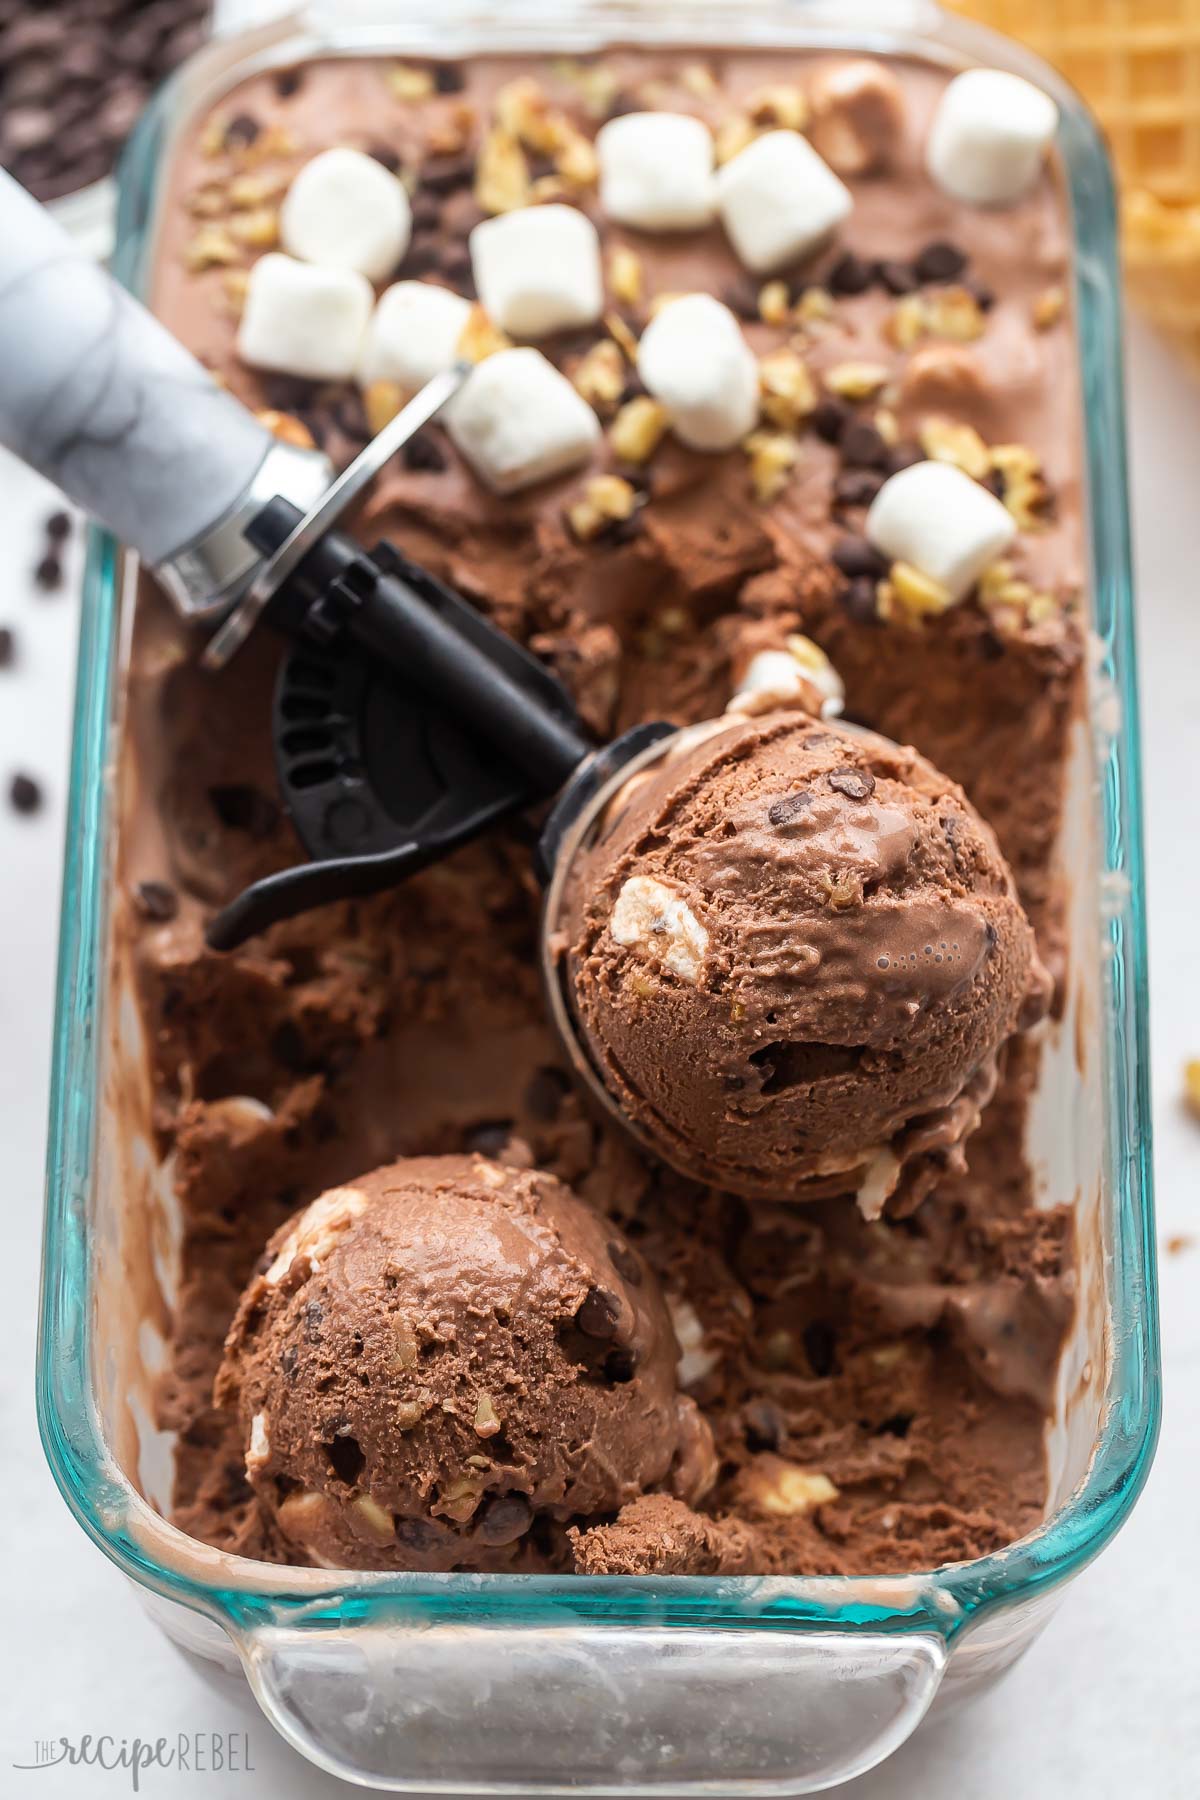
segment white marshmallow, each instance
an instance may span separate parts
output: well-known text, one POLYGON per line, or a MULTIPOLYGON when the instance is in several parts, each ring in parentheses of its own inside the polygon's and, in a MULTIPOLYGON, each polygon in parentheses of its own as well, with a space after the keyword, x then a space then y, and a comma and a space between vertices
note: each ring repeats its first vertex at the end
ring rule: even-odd
POLYGON ((237 341, 238 355, 250 366, 329 381, 353 376, 374 301, 373 289, 363 275, 351 270, 318 267, 276 252, 263 256, 252 266, 237 341))
POLYGON ((667 408, 675 434, 692 449, 718 452, 733 447, 756 425, 759 409, 759 367, 731 310, 710 296, 692 293, 662 305, 640 338, 637 370, 649 393, 667 408))
POLYGON ((850 191, 799 132, 778 129, 755 139, 717 172, 718 205, 728 234, 741 261, 755 272, 766 272, 794 262, 822 245, 853 209, 850 191))
POLYGON ((642 112, 621 116, 604 125, 594 140, 600 167, 600 201, 608 215, 621 223, 648 230, 686 230, 704 226, 712 219, 716 204, 713 138, 707 126, 697 118, 681 114, 642 112))
POLYGON ((868 512, 865 531, 870 542, 891 561, 904 561, 945 586, 955 603, 963 598, 986 567, 1010 545, 1016 533, 1015 519, 992 493, 952 464, 922 460, 885 480, 868 512))
POLYGON ((394 382, 404 391, 414 393, 439 373, 452 366, 472 305, 465 298, 433 283, 406 281, 391 285, 380 298, 367 328, 358 371, 359 385, 366 387, 378 380, 394 382))
POLYGON ((1058 108, 1046 93, 1022 78, 999 70, 975 69, 959 75, 946 88, 936 110, 926 145, 926 164, 931 177, 954 198, 981 206, 1006 206, 1020 199, 1037 180, 1046 151, 1058 127, 1058 108))
POLYGON ((596 322, 604 308, 599 239, 592 222, 578 209, 558 203, 517 209, 478 224, 469 235, 473 272, 481 303, 494 322, 513 336, 535 338, 596 322))
POLYGON ((284 199, 280 213, 280 237, 283 248, 299 259, 332 268, 353 269, 375 283, 384 279, 395 269, 408 247, 412 228, 411 209, 406 191, 400 181, 373 158, 358 150, 341 147, 322 152, 299 169, 284 199))
POLYGON ((585 463, 601 435, 597 416, 572 385, 539 351, 525 346, 497 352, 480 364, 447 410, 446 419, 452 440, 483 481, 497 493, 508 494, 585 463))

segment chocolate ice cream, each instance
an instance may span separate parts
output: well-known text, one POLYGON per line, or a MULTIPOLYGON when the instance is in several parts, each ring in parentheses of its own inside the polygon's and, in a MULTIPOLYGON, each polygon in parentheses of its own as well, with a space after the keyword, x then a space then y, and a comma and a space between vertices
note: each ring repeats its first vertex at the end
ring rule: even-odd
POLYGON ((461 1155, 401 1160, 323 1194, 277 1231, 233 1321, 217 1386, 219 1403, 238 1410, 249 1482, 292 1555, 324 1566, 503 1569, 568 1563, 566 1526, 604 1517, 657 1487, 698 1501, 717 1473, 710 1432, 691 1399, 676 1392, 676 1339, 654 1275, 622 1234, 549 1175, 461 1155))
POLYGON ((964 1168, 962 1145, 996 1084, 996 1055, 1009 1035, 1044 1012, 1050 987, 996 838, 956 787, 913 750, 795 712, 736 722, 631 781, 598 843, 580 861, 569 978, 575 1009, 595 1065, 624 1112, 677 1167, 736 1193, 788 1200, 854 1192, 867 1217, 913 1209, 942 1172, 964 1168))

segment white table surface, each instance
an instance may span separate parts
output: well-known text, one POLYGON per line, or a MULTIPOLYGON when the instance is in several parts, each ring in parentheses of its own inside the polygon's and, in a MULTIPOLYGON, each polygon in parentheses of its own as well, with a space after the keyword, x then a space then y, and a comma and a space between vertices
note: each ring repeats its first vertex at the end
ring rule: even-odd
MULTIPOLYGON (((1200 1792, 1200 1664, 1195 1625, 1200 1606, 1200 1133, 1178 1100, 1183 1058, 1200 1054, 1200 812, 1190 786, 1200 762, 1200 390, 1157 342, 1133 330, 1131 392, 1150 855, 1159 1237, 1192 1233, 1194 1246, 1162 1259, 1162 1301, 1167 1380, 1166 1423, 1156 1465, 1131 1524, 1075 1587, 1040 1640, 1000 1687, 959 1717, 923 1733, 887 1765, 852 1785, 855 1800, 1065 1800, 1194 1800, 1200 1792)), ((48 810, 33 819, 17 818, 0 802, 0 1149, 11 1295, 0 1311, 0 1514, 7 1550, 3 1589, 8 1617, 0 1715, 0 1794, 33 1799, 130 1793, 129 1774, 61 1767, 20 1774, 10 1765, 33 1760, 34 1739, 91 1732, 154 1738, 179 1732, 249 1732, 254 1774, 146 1773, 143 1794, 208 1800, 253 1792, 299 1800, 352 1791, 309 1767, 275 1737, 241 1684, 180 1654, 145 1617, 132 1590, 76 1527, 55 1491, 38 1445, 33 1406, 34 1328, 58 894, 77 601, 34 595, 27 579, 53 498, 41 483, 6 464, 0 472, 0 621, 18 629, 20 667, 0 672, 0 784, 19 766, 46 781, 48 810)))

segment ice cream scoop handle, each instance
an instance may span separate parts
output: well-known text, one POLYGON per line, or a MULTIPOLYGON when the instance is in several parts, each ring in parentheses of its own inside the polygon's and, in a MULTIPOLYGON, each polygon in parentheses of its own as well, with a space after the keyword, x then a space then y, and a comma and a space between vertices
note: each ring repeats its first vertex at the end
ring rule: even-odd
POLYGON ((217 386, 210 374, 106 272, 82 253, 49 214, 8 175, 0 171, 0 442, 47 477, 151 564, 160 564, 202 536, 238 502, 265 456, 272 440, 247 409, 217 386))

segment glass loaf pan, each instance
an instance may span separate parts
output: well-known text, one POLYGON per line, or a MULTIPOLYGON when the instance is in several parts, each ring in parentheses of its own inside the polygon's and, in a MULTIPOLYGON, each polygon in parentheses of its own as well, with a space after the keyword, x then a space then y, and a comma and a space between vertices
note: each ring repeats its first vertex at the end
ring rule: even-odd
POLYGON ((753 6, 581 0, 474 7, 390 5, 380 26, 345 4, 212 46, 179 72, 145 117, 123 167, 117 258, 120 274, 137 289, 147 268, 162 175, 181 125, 251 70, 344 51, 445 56, 522 47, 574 53, 622 41, 856 48, 1013 68, 1051 89, 1063 113, 1059 150, 1072 209, 1089 496, 1092 631, 1090 720, 1078 730, 1062 853, 1071 872, 1071 989, 1066 1017, 1048 1043, 1030 1148, 1044 1193, 1077 1198, 1078 1318, 1060 1370, 1058 1411, 1050 1430, 1051 1506, 1043 1527, 1001 1552, 929 1573, 889 1578, 590 1578, 346 1573, 270 1566, 212 1551, 164 1522, 170 1446, 152 1427, 155 1333, 143 1326, 172 1294, 172 1197, 150 1150, 149 1098, 136 1013, 110 943, 108 909, 122 654, 133 573, 111 539, 93 536, 83 614, 54 1062, 38 1399, 42 1432, 55 1477, 82 1526, 134 1581, 173 1638, 244 1670, 267 1716, 302 1753, 342 1778, 409 1792, 802 1794, 837 1784, 887 1757, 928 1714, 994 1680, 1035 1636, 1068 1580, 1105 1546, 1136 1499, 1152 1453, 1160 1401, 1147 1099, 1145 920, 1113 194, 1106 157, 1092 121, 1070 89, 1017 47, 921 4, 875 7, 764 0, 753 6), (115 1128, 116 1106, 146 1131, 115 1128))

